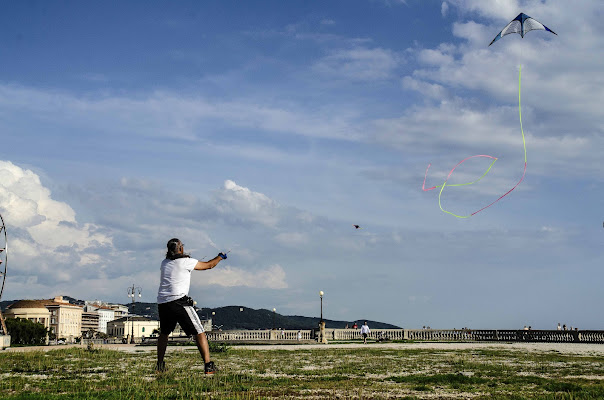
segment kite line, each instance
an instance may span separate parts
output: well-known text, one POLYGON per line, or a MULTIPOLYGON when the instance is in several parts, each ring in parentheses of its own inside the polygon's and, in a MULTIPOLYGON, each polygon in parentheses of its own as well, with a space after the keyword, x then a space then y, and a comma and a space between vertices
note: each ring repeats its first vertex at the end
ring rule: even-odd
MULTIPOLYGON (((524 155, 524 166, 523 173, 519 181, 508 191, 494 201, 482 208, 468 215, 458 215, 443 208, 441 202, 442 194, 447 183, 453 173, 457 167, 469 159, 478 157, 489 158, 493 160, 485 172, 477 179, 471 182, 456 184, 450 184, 447 186, 464 186, 476 183, 482 179, 491 169, 498 158, 488 155, 478 155, 467 157, 454 166, 447 176, 442 185, 436 186, 426 189, 425 185, 427 174, 431 164, 427 167, 422 188, 423 191, 429 191, 435 189, 440 188, 438 200, 440 209, 444 212, 459 218, 468 218, 490 207, 505 197, 518 187, 525 177, 527 166, 527 153, 525 136, 523 130, 521 110, 521 70, 522 64, 519 65, 518 88, 518 104, 520 127, 522 136, 524 155)), ((531 30, 544 30, 556 34, 544 25, 525 14, 521 13, 508 24, 492 41, 489 46, 502 37, 511 33, 519 33, 523 39, 525 33, 531 30)))

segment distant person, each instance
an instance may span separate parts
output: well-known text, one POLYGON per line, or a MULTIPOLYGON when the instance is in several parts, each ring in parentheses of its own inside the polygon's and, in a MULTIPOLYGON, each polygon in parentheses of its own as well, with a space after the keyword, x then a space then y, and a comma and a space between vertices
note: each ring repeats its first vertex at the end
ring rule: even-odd
POLYGON ((367 324, 367 321, 365 321, 363 326, 361 327, 360 332, 363 338, 365 345, 367 342, 367 338, 370 333, 370 330, 367 324))
POLYGON ((300 341, 302 340, 302 335, 301 331, 298 331, 297 336, 297 340, 300 341))
POLYGON ((558 322, 557 329, 558 331, 562 330, 561 324, 559 323, 558 322))
POLYGON ((563 326, 563 330, 566 331, 567 329, 567 327, 565 323, 563 326))
POLYGON ((160 322, 160 332, 157 344, 157 361, 156 370, 162 373, 166 368, 164 360, 169 334, 175 329, 177 322, 187 335, 194 336, 196 344, 205 364, 204 370, 205 374, 213 374, 216 370, 214 362, 210 361, 210 355, 209 346, 203 326, 193 306, 195 302, 188 295, 190 286, 191 272, 195 270, 205 270, 213 268, 222 260, 227 258, 226 254, 221 253, 212 260, 205 262, 195 259, 184 253, 184 246, 178 238, 168 240, 166 257, 161 264, 161 276, 157 299, 160 322))
POLYGON ((352 329, 358 329, 358 326, 356 322, 354 322, 352 326, 352 329))

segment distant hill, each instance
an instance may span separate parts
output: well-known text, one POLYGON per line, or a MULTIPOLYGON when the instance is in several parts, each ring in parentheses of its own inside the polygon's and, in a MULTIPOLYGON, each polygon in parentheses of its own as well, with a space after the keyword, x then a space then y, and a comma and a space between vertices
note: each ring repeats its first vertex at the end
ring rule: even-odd
MULTIPOLYGON (((272 310, 264 309, 255 309, 243 306, 226 306, 215 308, 201 308, 196 311, 201 319, 213 318, 213 324, 224 330, 237 329, 246 329, 250 330, 280 328, 288 330, 307 329, 317 328, 320 318, 316 317, 294 316, 282 315, 278 313, 273 314, 272 310)), ((356 320, 346 321, 325 319, 327 328, 345 328, 347 324, 351 328, 353 322, 357 322, 360 327, 365 320, 371 329, 400 329, 400 327, 390 324, 361 318, 356 320)), ((157 303, 138 302, 123 304, 129 308, 130 313, 147 317, 153 319, 158 319, 157 303)), ((0 309, 5 310, 7 306, 19 300, 0 301, 0 309)), ((74 304, 84 304, 83 301, 66 296, 62 297, 74 304)))

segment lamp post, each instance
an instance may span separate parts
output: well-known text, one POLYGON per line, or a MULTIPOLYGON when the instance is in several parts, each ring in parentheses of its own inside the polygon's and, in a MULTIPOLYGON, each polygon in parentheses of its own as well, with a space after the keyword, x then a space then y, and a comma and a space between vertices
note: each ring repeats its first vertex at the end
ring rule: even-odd
POLYGON ((320 301, 321 307, 320 306, 321 313, 321 317, 320 321, 323 322, 322 304, 322 303, 324 292, 322 291, 319 292, 320 297, 320 301))
POLYGON ((275 322, 276 308, 273 308, 273 325, 272 330, 275 330, 275 322))
MULTIPOLYGON (((128 297, 132 298, 132 304, 134 304, 136 300, 136 292, 138 292, 138 298, 142 297, 142 290, 140 287, 136 287, 133 283, 132 287, 128 287, 127 291, 128 297)), ((134 321, 133 319, 131 320, 132 326, 132 331, 130 343, 134 344, 135 343, 134 338, 134 321)))
POLYGON ((320 343, 324 343, 326 344, 327 342, 325 334, 325 322, 323 319, 322 305, 324 292, 323 291, 319 291, 320 300, 321 308, 321 317, 319 325, 320 331, 320 343))

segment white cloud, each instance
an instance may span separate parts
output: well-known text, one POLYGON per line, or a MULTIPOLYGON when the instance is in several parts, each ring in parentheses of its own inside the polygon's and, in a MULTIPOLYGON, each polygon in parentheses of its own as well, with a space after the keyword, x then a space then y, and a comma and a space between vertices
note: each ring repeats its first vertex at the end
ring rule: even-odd
POLYGON ((312 68, 319 74, 338 79, 346 79, 356 81, 374 81, 387 79, 391 79, 395 70, 403 61, 402 57, 392 51, 387 49, 377 48, 370 49, 366 48, 357 48, 349 50, 337 50, 316 63, 312 68))
POLYGON ((446 98, 447 94, 447 90, 441 85, 427 82, 413 78, 409 76, 403 77, 402 84, 403 88, 412 90, 416 91, 429 98, 438 99, 442 99, 446 98))
POLYGON ((509 19, 514 17, 519 13, 520 5, 518 0, 493 0, 486 2, 482 0, 449 0, 449 4, 456 6, 463 11, 468 11, 477 12, 484 16, 493 17, 506 18, 507 15, 509 19))
POLYGON ((441 14, 443 17, 447 16, 449 7, 447 3, 448 2, 442 2, 441 7, 441 14))
POLYGON ((216 191, 214 197, 215 207, 225 218, 239 220, 242 222, 248 222, 259 223, 268 227, 275 227, 279 221, 279 211, 280 205, 262 193, 254 192, 247 188, 238 185, 230 179, 224 182, 223 189, 216 191))
POLYGON ((98 225, 85 223, 81 224, 77 222, 74 211, 68 204, 52 199, 50 191, 41 184, 39 176, 30 170, 23 169, 7 161, 0 161, 0 208, 10 232, 10 238, 11 264, 20 266, 15 269, 32 273, 45 273, 48 278, 62 280, 68 279, 69 273, 62 269, 66 261, 76 270, 90 264, 102 262, 98 253, 104 249, 112 247, 112 237, 100 232, 98 225), (61 267, 53 270, 53 266, 61 267))
MULTIPOLYGON (((70 129, 62 129, 64 135, 74 129, 79 132, 88 131, 92 128, 120 136, 122 142, 134 141, 137 137, 170 138, 186 141, 199 141, 221 129, 234 128, 282 134, 345 140, 358 140, 359 136, 355 123, 356 115, 350 112, 329 110, 322 113, 312 109, 304 110, 297 106, 260 98, 252 98, 235 101, 222 101, 201 96, 185 96, 167 91, 158 91, 137 97, 111 96, 100 94, 89 97, 78 97, 68 92, 47 91, 11 85, 0 85, 0 105, 7 118, 13 118, 24 113, 34 120, 39 120, 51 128, 64 127, 66 123, 70 129)), ((386 67, 382 67, 375 73, 380 74, 386 67)), ((374 73, 369 69, 364 72, 369 75, 374 73)), ((388 65, 388 57, 383 61, 388 65)))
POLYGON ((254 271, 250 271, 246 269, 229 266, 222 267, 220 266, 208 273, 204 274, 203 279, 201 284, 205 286, 210 285, 217 285, 227 287, 241 287, 277 289, 284 289, 288 287, 286 280, 286 273, 280 265, 276 264, 261 270, 254 271))

